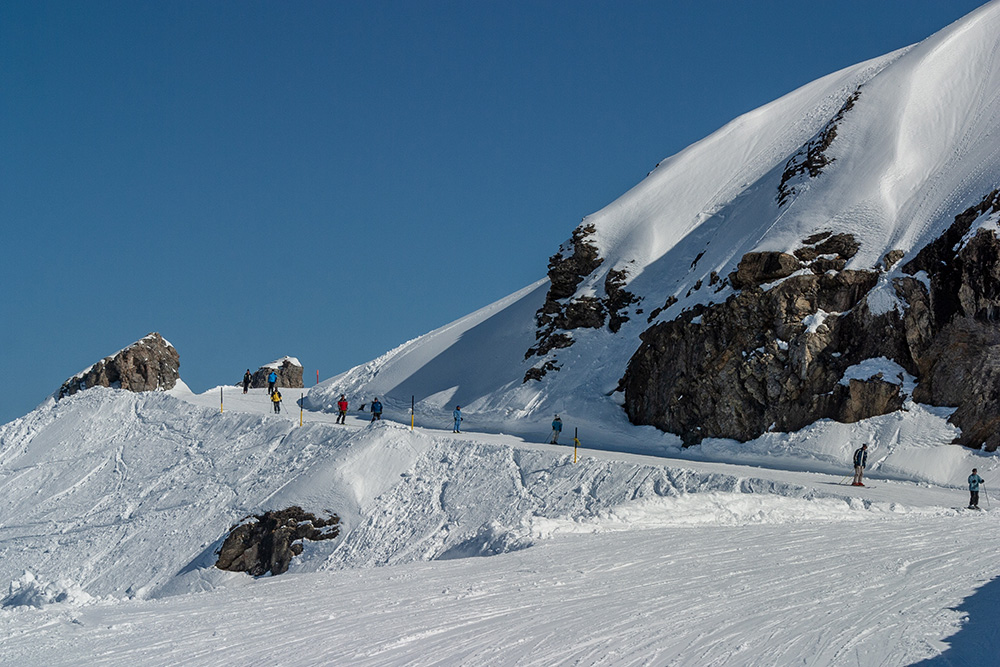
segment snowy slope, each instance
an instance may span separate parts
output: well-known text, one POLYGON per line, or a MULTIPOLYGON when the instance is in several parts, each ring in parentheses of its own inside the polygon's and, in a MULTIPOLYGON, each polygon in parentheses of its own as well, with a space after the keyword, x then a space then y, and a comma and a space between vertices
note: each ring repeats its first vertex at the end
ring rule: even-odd
MULTIPOLYGON (((359 402, 383 394, 398 411, 408 409, 411 397, 423 402, 417 412, 442 418, 457 402, 499 431, 512 416, 540 428, 557 412, 570 412, 577 421, 605 424, 622 418, 614 392, 647 324, 647 315, 673 297, 679 301, 659 314, 659 320, 671 319, 696 303, 720 302, 732 294, 732 288, 707 288, 712 272, 726 277, 746 253, 757 250, 791 251, 819 230, 853 234, 861 246, 846 268, 874 268, 889 250, 905 250, 907 259, 947 228, 956 216, 1000 184, 1000 2, 995 0, 918 44, 831 74, 743 116, 658 165, 640 184, 582 223, 594 226, 592 241, 605 262, 579 286, 576 296, 600 295, 609 270, 626 271, 626 289, 642 298, 617 335, 605 329, 574 329, 574 346, 558 351, 559 371, 547 373, 543 381, 521 384, 525 371, 539 360, 522 356, 533 344, 533 314, 541 303, 544 282, 407 344, 369 364, 326 382, 309 393, 310 406, 329 410, 341 392, 359 402), (788 184, 795 192, 779 207, 778 190, 786 164, 833 121, 851 98, 836 126, 836 137, 826 152, 831 161, 816 178, 794 177, 788 184)), ((905 260, 869 295, 869 303, 893 303, 892 280, 905 260)))
MULTIPOLYGON (((271 415, 265 393, 225 387, 221 413, 218 389, 200 395, 88 390, 0 427, 0 488, 8 502, 0 509, 0 577, 11 583, 0 607, 0 654, 4 663, 24 665, 125 664, 582 664, 905 664, 937 654, 965 656, 997 648, 997 634, 971 635, 993 612, 991 553, 1000 546, 999 513, 961 511, 967 493, 958 487, 967 468, 977 464, 991 486, 1000 460, 962 448, 947 448, 954 459, 926 456, 918 434, 888 416, 859 425, 821 424, 809 436, 811 453, 829 451, 831 459, 789 457, 801 435, 775 434, 747 455, 785 464, 786 470, 583 449, 574 464, 572 449, 500 435, 451 433, 387 422, 372 425, 353 416, 341 427, 327 413, 295 410, 290 389, 283 414, 271 415), (244 515, 296 503, 314 512, 335 511, 344 518, 344 534, 334 542, 310 543, 286 576, 257 579, 213 569, 213 553, 226 529, 244 515), (872 479, 864 490, 843 485, 846 455, 874 429, 902 431, 897 443, 873 451, 872 479), (898 480, 903 463, 918 478, 951 474, 954 486, 898 480)), ((947 427, 942 416, 929 413, 914 419, 914 431, 947 427)), ((635 440, 623 431, 604 435, 622 450, 635 440)))

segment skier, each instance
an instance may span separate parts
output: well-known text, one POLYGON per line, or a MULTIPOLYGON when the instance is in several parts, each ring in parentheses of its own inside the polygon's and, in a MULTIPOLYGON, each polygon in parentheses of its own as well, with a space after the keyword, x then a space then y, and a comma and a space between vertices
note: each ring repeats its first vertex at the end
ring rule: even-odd
POLYGON ((252 376, 249 369, 247 369, 243 378, 243 394, 247 394, 250 385, 252 380, 252 376))
POLYGON ((267 377, 268 383, 268 391, 269 395, 273 395, 275 390, 275 386, 277 379, 276 373, 272 370, 267 377))
POLYGON ((372 417, 371 421, 374 422, 381 419, 382 413, 382 404, 376 396, 373 401, 371 405, 371 411, 372 417))
POLYGON ((462 419, 461 411, 460 406, 456 406, 455 410, 453 411, 454 423, 454 428, 453 433, 460 433, 460 426, 462 419))
POLYGON ((550 444, 558 444, 558 440, 561 433, 562 427, 562 421, 557 413, 552 423, 552 432, 550 440, 550 444))
POLYGON ((867 455, 868 445, 864 443, 861 447, 855 450, 853 459, 855 470, 855 474, 852 486, 864 486, 862 480, 867 461, 867 455))
POLYGON ((977 474, 977 469, 973 468, 972 473, 968 478, 970 494, 970 498, 969 509, 979 509, 978 505, 979 499, 979 488, 981 484, 984 484, 984 480, 977 474))
POLYGON ((275 389, 271 395, 271 399, 273 404, 275 414, 280 413, 280 404, 282 397, 279 390, 275 389))
POLYGON ((337 424, 346 424, 346 414, 349 406, 345 395, 341 394, 339 400, 337 404, 338 410, 338 415, 336 421, 337 424))

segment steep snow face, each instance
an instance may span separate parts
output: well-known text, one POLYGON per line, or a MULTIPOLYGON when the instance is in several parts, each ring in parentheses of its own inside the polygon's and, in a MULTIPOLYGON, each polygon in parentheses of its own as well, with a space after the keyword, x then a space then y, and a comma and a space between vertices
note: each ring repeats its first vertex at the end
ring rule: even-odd
POLYGON ((872 269, 893 249, 905 255, 868 296, 876 309, 899 306, 891 284, 904 262, 949 226, 955 216, 1000 185, 1000 0, 995 0, 918 44, 826 76, 737 119, 701 141, 660 163, 642 182, 613 203, 583 220, 603 262, 579 284, 575 297, 602 296, 609 271, 623 271, 625 288, 641 300, 627 308, 628 320, 615 335, 607 329, 575 329, 567 334, 573 343, 546 358, 553 368, 540 382, 521 383, 526 371, 541 359, 522 356, 535 343, 533 317, 548 285, 545 281, 405 345, 310 392, 309 405, 330 410, 341 392, 358 401, 378 395, 403 411, 414 397, 420 414, 442 417, 457 404, 468 407, 484 422, 520 419, 539 427, 556 412, 573 411, 573 417, 596 424, 617 423, 620 417, 615 391, 642 333, 653 321, 671 319, 697 303, 720 302, 734 292, 724 280, 748 251, 791 251, 816 232, 851 233, 861 246, 848 269, 872 269))

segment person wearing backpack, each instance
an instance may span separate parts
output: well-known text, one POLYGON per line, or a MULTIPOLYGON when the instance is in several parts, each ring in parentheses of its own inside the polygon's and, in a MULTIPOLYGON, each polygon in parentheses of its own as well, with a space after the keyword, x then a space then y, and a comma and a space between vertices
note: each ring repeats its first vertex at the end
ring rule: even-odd
POLYGON ((280 392, 276 388, 271 395, 271 399, 273 404, 275 414, 280 413, 280 408, 281 396, 280 392))
POLYGON ((346 416, 349 406, 348 402, 345 395, 341 394, 337 404, 338 410, 338 415, 335 423, 340 424, 346 424, 346 416))
POLYGON ((373 401, 371 405, 372 422, 376 421, 381 420, 382 412, 382 405, 377 396, 373 401))

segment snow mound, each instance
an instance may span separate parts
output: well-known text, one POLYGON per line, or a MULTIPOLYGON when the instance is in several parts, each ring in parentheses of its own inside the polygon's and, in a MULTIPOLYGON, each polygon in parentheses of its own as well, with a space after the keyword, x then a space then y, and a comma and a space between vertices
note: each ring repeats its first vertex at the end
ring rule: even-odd
POLYGON ((6 608, 27 606, 39 608, 52 604, 58 604, 62 603, 74 606, 80 606, 92 602, 95 598, 83 590, 83 588, 68 579, 63 579, 53 582, 48 582, 38 579, 32 572, 25 570, 22 576, 10 582, 8 593, 0 602, 0 607, 6 608))

